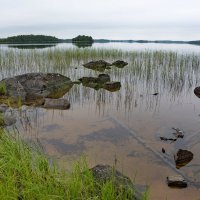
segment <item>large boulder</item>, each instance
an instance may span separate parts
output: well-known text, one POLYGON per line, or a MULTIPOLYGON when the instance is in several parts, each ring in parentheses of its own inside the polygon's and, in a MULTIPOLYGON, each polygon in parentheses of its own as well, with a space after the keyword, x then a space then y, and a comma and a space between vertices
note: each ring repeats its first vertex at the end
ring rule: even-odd
POLYGON ((31 104, 42 105, 44 102, 44 98, 54 98, 56 99, 61 97, 70 90, 73 85, 72 81, 69 78, 57 73, 28 73, 21 75, 15 76, 11 78, 7 78, 0 81, 0 86, 2 85, 6 88, 3 90, 1 90, 0 99, 4 99, 9 98, 10 101, 29 105, 31 104))

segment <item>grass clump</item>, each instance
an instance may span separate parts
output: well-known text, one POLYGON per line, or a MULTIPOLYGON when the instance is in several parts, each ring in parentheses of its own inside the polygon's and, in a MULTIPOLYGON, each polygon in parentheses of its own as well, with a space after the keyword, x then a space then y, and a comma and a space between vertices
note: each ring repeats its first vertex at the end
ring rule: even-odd
POLYGON ((127 191, 119 192, 112 180, 107 181, 104 183, 97 183, 94 178, 85 161, 81 161, 76 164, 71 172, 67 172, 59 168, 54 164, 50 164, 49 159, 44 154, 39 151, 31 149, 30 147, 19 139, 11 136, 1 130, 0 133, 0 199, 16 199, 20 200, 25 199, 35 199, 39 200, 54 199, 78 200, 79 199, 112 200, 134 199, 134 191, 129 189, 127 191))

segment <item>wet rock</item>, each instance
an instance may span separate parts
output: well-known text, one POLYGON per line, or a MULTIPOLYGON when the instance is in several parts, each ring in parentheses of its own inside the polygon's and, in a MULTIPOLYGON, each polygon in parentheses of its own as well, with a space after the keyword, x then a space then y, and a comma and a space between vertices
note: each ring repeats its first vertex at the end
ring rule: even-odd
POLYGON ((183 188, 187 187, 187 183, 181 175, 177 175, 173 176, 168 176, 167 179, 167 183, 169 187, 174 187, 183 188))
POLYGON ((174 142, 178 139, 174 138, 170 138, 162 137, 161 135, 160 139, 163 141, 169 141, 174 142))
POLYGON ((68 100, 64 99, 49 99, 47 98, 45 99, 44 108, 58 109, 65 110, 70 108, 70 104, 68 100))
POLYGON ((82 82, 83 86, 93 88, 93 89, 98 90, 98 89, 103 88, 104 84, 108 81, 110 81, 110 76, 107 74, 99 74, 99 76, 97 77, 83 77, 79 79, 82 82))
POLYGON ((121 86, 121 83, 119 82, 106 82, 103 86, 103 88, 111 92, 114 92, 120 90, 121 86))
POLYGON ((0 107, 0 113, 2 113, 6 112, 6 111, 9 107, 5 104, 1 104, 0 107))
MULTIPOLYGON (((45 98, 59 98, 61 97, 70 90, 73 85, 72 81, 69 78, 59 74, 53 73, 30 73, 4 79, 0 81, 0 85, 5 85, 6 90, 5 91, 3 95, 0 95, 0 99, 4 98, 5 99, 11 98, 13 102, 18 103, 19 101, 23 104, 30 104, 30 99, 35 99, 39 98, 39 102, 41 101, 42 97, 45 98)), ((35 103, 33 104, 39 104, 37 103, 33 102, 35 103)))
POLYGON ((176 165, 176 169, 177 167, 178 169, 184 166, 190 162, 193 158, 193 153, 187 150, 185 150, 179 149, 177 153, 174 157, 176 165))
POLYGON ((154 93, 152 95, 156 96, 160 93, 154 93))
POLYGON ((164 148, 162 148, 162 153, 165 153, 166 152, 164 148))
POLYGON ((79 79, 82 83, 83 86, 92 88, 96 90, 100 89, 101 87, 101 83, 100 85, 99 81, 97 77, 83 77, 79 79))
POLYGON ((100 60, 96 61, 92 61, 88 63, 82 65, 85 67, 89 69, 90 69, 102 72, 108 67, 112 65, 111 64, 103 60, 100 60))
POLYGON ((31 93, 27 93, 25 101, 25 104, 28 105, 39 106, 44 104, 45 100, 45 97, 44 99, 43 95, 31 93))
POLYGON ((171 128, 177 132, 173 133, 176 138, 183 138, 184 136, 183 131, 179 130, 181 129, 175 128, 171 128))
POLYGON ((99 74, 98 79, 99 83, 103 83, 110 82, 110 76, 107 74, 99 74))
POLYGON ((196 87, 194 90, 194 94, 199 98, 200 98, 200 87, 196 87))
POLYGON ((126 67, 124 66, 128 65, 128 63, 121 60, 118 60, 114 62, 111 64, 119 68, 121 68, 126 67))

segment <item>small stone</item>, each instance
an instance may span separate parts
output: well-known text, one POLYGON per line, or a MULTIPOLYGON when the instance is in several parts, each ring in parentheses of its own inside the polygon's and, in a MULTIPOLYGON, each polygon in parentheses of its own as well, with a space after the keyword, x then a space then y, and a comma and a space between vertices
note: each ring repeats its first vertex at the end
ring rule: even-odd
POLYGON ((174 176, 168 176, 167 179, 167 183, 169 187, 172 187, 185 188, 187 187, 187 183, 184 178, 180 175, 176 175, 174 176))
POLYGON ((163 147, 162 149, 162 153, 165 153, 165 149, 163 147))
POLYGON ((10 126, 15 124, 17 120, 16 119, 15 117, 11 116, 4 116, 3 118, 5 125, 6 126, 10 126))

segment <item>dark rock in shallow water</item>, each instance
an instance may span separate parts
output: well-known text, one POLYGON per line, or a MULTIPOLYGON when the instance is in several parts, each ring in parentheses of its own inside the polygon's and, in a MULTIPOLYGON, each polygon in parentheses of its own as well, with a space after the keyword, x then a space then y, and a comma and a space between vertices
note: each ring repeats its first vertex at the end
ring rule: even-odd
POLYGON ((121 68, 126 67, 124 66, 128 65, 128 63, 121 60, 118 60, 114 62, 111 64, 119 68, 121 68))
POLYGON ((45 99, 44 108, 48 108, 55 109, 65 110, 70 108, 70 104, 68 100, 64 99, 46 99, 48 98, 45 99))
POLYGON ((111 92, 114 92, 120 90, 121 86, 121 83, 119 82, 106 82, 103 86, 103 88, 111 92))
POLYGON ((194 94, 199 98, 200 98, 200 87, 196 87, 194 90, 194 94))
POLYGON ((30 73, 4 79, 0 81, 0 85, 5 85, 6 90, 5 91, 3 95, 0 95, 0 102, 4 101, 3 100, 7 101, 8 98, 16 107, 18 103, 26 104, 30 105, 32 101, 34 106, 39 104, 39 103, 43 104, 44 100, 41 99, 44 98, 56 98, 56 99, 61 97, 70 90, 73 85, 72 81, 69 78, 59 74, 53 73, 30 73), (38 102, 35 101, 38 100, 38 102))
POLYGON ((85 67, 89 69, 90 69, 102 72, 106 69, 107 69, 107 67, 111 66, 111 64, 103 60, 100 60, 96 61, 92 61, 88 63, 82 65, 85 67))
POLYGON ((121 83, 119 82, 110 82, 110 76, 107 74, 101 74, 97 77, 83 77, 79 79, 82 82, 83 86, 92 88, 96 90, 100 89, 101 88, 108 90, 108 91, 113 92, 120 90, 121 86, 121 83))
POLYGON ((177 167, 178 169, 184 166, 190 162, 193 158, 193 153, 187 150, 178 149, 180 150, 176 153, 178 154, 174 156, 175 161, 176 165, 176 169, 177 167))
POLYGON ((101 89, 99 88, 103 88, 103 85, 108 81, 110 81, 110 76, 107 74, 99 74, 99 76, 97 77, 83 77, 79 79, 82 82, 83 86, 92 88, 96 90, 101 89))
POLYGON ((98 79, 99 83, 103 83, 110 82, 110 76, 107 74, 99 74, 98 79))
POLYGON ((173 176, 168 176, 167 178, 167 182, 168 186, 173 187, 183 188, 187 187, 187 183, 181 175, 177 175, 173 176))

